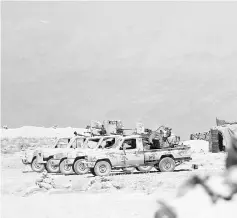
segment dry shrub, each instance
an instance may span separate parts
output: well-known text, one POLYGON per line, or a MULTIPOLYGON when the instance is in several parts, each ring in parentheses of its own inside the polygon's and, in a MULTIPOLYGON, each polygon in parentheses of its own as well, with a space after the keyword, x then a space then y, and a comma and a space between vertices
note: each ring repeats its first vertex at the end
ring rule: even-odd
POLYGON ((1 152, 6 154, 10 154, 21 151, 22 150, 29 149, 33 149, 39 147, 41 147, 47 145, 53 145, 56 139, 57 138, 46 138, 48 137, 40 138, 35 137, 33 138, 22 138, 24 137, 9 138, 3 137, 5 138, 1 138, 1 152))

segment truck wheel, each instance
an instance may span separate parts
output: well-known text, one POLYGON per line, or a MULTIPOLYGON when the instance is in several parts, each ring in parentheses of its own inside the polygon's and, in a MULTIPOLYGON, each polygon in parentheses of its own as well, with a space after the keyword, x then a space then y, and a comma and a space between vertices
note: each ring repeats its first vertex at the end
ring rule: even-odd
POLYGON ((170 172, 174 171, 175 167, 175 162, 172 158, 168 157, 166 157, 162 159, 159 163, 159 168, 161 172, 170 172))
POLYGON ((95 175, 98 176, 106 176, 110 174, 111 170, 111 166, 109 162, 105 161, 100 161, 98 162, 97 162, 94 168, 95 175))
POLYGON ((66 160, 64 160, 66 159, 62 160, 59 166, 60 172, 65 175, 68 175, 73 174, 74 170, 73 172, 73 168, 72 165, 70 165, 66 164, 66 160))
POLYGON ((94 168, 90 168, 90 173, 91 171, 92 175, 96 176, 95 171, 94 173, 94 168))
POLYGON ((23 160, 22 158, 22 162, 25 166, 26 163, 26 160, 23 160))
POLYGON ((86 167, 84 163, 83 165, 82 161, 84 161, 84 159, 80 159, 76 161, 73 166, 75 173, 79 175, 87 173, 89 170, 90 169, 86 167))
POLYGON ((44 168, 45 170, 45 165, 43 164, 39 164, 38 165, 37 160, 38 159, 34 158, 31 164, 31 167, 33 171, 38 172, 43 172, 44 168))
POLYGON ((128 168, 123 168, 123 172, 127 173, 131 173, 135 171, 135 167, 126 167, 128 168))
POLYGON ((140 166, 136 168, 138 171, 143 172, 148 172, 154 167, 152 166, 140 166))
POLYGON ((46 170, 50 173, 58 173, 59 171, 59 166, 54 166, 52 163, 52 158, 48 160, 46 164, 46 170))

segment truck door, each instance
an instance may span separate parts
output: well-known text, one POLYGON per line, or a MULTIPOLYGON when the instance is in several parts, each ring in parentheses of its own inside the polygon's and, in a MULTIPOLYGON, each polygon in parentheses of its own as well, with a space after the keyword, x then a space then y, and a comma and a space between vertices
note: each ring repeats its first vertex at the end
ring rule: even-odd
POLYGON ((120 158, 123 158, 123 165, 125 166, 129 166, 133 165, 133 166, 137 165, 141 165, 144 164, 144 154, 142 145, 142 140, 141 138, 138 138, 134 139, 128 139, 124 141, 123 145, 124 149, 122 150, 124 151, 122 157, 120 158))

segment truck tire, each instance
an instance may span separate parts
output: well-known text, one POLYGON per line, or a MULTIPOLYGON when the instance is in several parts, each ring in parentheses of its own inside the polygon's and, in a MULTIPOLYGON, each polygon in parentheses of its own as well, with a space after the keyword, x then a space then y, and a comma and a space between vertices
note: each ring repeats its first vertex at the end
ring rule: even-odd
POLYGON ((130 173, 134 172, 136 168, 134 167, 126 167, 128 168, 123 168, 123 172, 126 173, 130 173))
POLYGON ((109 162, 105 161, 99 161, 99 163, 98 161, 93 169, 95 173, 96 176, 106 176, 110 174, 111 170, 111 166, 109 162))
POLYGON ((74 170, 77 175, 86 174, 89 170, 89 168, 88 168, 81 162, 85 160, 83 159, 78 159, 78 160, 74 162, 73 166, 74 170))
POLYGON ((51 160, 52 162, 52 158, 51 158, 47 161, 46 166, 46 170, 50 173, 58 173, 59 171, 59 166, 53 166, 51 160))
POLYGON ((45 165, 43 164, 39 164, 37 163, 37 159, 35 158, 32 160, 31 167, 34 172, 39 172, 37 173, 43 172, 44 168, 45 170, 45 165))
POLYGON ((96 176, 95 171, 94 173, 94 168, 90 168, 90 171, 92 175, 96 176))
POLYGON ((159 163, 159 168, 161 172, 173 172, 175 168, 175 162, 172 158, 168 157, 164 157, 159 163))
POLYGON ((65 159, 61 161, 59 167, 60 172, 65 175, 69 175, 74 173, 72 165, 69 165, 65 163, 65 159))
POLYGON ((140 166, 136 168, 138 171, 143 172, 148 172, 154 167, 152 166, 148 166, 150 165, 146 166, 140 166))

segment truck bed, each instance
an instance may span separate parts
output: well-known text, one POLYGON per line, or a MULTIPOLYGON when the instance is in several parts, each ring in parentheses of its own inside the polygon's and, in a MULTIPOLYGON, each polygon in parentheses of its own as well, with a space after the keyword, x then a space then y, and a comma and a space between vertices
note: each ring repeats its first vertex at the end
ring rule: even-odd
POLYGON ((189 147, 185 146, 176 146, 178 147, 170 148, 154 149, 150 149, 144 150, 144 159, 145 163, 150 162, 158 162, 162 157, 163 156, 171 156, 173 159, 178 160, 189 160, 191 159, 191 155, 189 151, 190 149, 189 147))
POLYGON ((169 147, 165 148, 153 149, 144 149, 144 152, 159 152, 166 151, 181 150, 187 150, 191 148, 187 146, 177 146, 173 148, 169 147))

